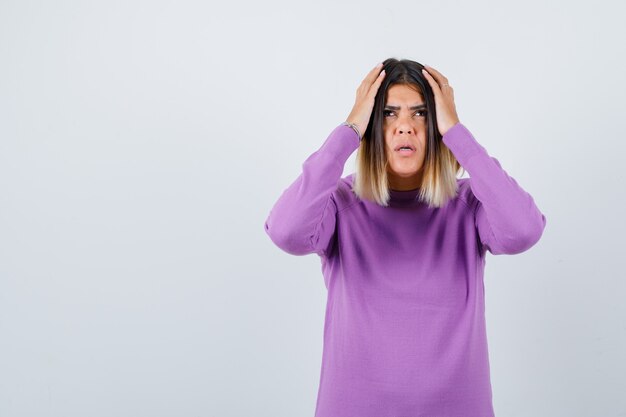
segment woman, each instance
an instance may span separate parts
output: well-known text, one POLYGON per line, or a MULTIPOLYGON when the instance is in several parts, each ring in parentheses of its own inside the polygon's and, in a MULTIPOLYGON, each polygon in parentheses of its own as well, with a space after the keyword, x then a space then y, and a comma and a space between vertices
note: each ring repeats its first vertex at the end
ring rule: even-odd
POLYGON ((301 174, 279 197, 265 223, 265 230, 276 246, 293 255, 319 254, 328 295, 325 320, 323 356, 315 417, 494 416, 485 323, 483 275, 487 250, 493 254, 518 254, 532 247, 541 237, 547 221, 530 195, 517 184, 486 151, 459 120, 454 103, 453 90, 446 77, 433 68, 408 60, 387 59, 370 71, 357 90, 355 104, 346 121, 334 129, 320 148, 304 161, 301 174), (345 162, 353 151, 357 149, 357 172, 341 178, 345 162), (469 173, 470 178, 456 178, 461 168, 469 173))

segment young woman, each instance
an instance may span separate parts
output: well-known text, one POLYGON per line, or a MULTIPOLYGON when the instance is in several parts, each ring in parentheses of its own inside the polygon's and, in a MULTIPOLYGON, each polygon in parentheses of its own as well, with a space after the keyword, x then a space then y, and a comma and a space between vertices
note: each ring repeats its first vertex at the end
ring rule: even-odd
POLYGON ((487 250, 493 254, 516 254, 527 250, 539 241, 547 221, 527 192, 486 151, 459 120, 449 80, 434 68, 412 61, 389 58, 371 70, 357 89, 355 104, 346 121, 333 130, 320 148, 304 161, 301 174, 281 195, 264 223, 265 231, 277 246, 291 255, 319 254, 328 295, 325 320, 323 356, 315 417, 399 417, 410 416, 447 417, 494 416, 485 321, 483 277, 487 250), (356 172, 341 178, 345 163, 354 150, 358 150, 356 172), (462 168, 471 178, 456 178, 462 168))

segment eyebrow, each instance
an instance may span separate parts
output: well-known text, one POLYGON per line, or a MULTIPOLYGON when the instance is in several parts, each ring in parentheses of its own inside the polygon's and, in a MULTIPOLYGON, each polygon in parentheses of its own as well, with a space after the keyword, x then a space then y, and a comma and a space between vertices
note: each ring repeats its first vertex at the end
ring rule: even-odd
MULTIPOLYGON (((426 108, 426 105, 424 104, 420 104, 412 106, 408 109, 413 110, 422 109, 426 108)), ((400 106, 385 105, 385 109, 398 110, 400 110, 400 106)))

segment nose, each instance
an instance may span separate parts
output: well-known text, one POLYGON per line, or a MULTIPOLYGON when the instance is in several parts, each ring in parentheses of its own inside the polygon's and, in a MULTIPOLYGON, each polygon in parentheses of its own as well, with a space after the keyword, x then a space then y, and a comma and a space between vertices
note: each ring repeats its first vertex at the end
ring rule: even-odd
POLYGON ((405 118, 401 118, 400 120, 399 118, 396 128, 397 134, 410 134, 414 133, 414 130, 410 122, 405 118))

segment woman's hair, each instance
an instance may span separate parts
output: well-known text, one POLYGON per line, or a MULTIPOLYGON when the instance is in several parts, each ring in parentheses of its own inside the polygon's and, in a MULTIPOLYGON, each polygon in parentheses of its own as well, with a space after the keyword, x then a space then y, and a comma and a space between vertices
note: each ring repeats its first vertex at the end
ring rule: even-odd
POLYGON ((426 106, 427 140, 422 179, 418 199, 432 207, 443 207, 450 199, 455 197, 457 192, 457 175, 462 168, 452 153, 442 141, 442 137, 437 128, 434 97, 431 87, 420 71, 425 67, 417 62, 405 59, 388 58, 382 63, 386 74, 377 92, 371 116, 365 133, 357 151, 356 169, 352 191, 361 199, 367 199, 375 202, 382 206, 388 206, 390 196, 387 169, 388 165, 383 128, 385 99, 389 88, 396 84, 406 85, 416 90, 424 100, 426 106))

